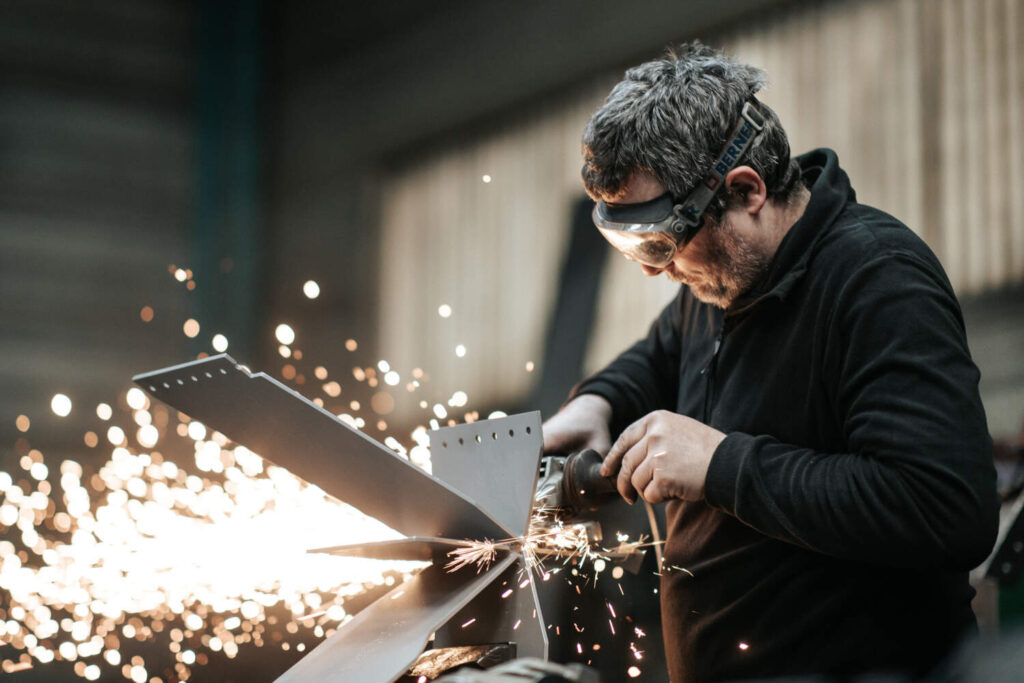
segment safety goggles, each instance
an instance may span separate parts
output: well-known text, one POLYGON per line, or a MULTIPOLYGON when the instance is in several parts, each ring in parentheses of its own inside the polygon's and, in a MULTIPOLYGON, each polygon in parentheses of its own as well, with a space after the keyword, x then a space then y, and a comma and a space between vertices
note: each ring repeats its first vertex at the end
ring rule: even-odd
POLYGON ((703 224, 703 215, 721 187, 727 174, 738 165, 742 157, 764 127, 764 120, 758 101, 753 98, 744 104, 740 118, 728 141, 702 182, 680 203, 669 192, 646 202, 618 205, 597 201, 592 214, 595 225, 606 239, 629 259, 654 268, 663 268, 671 262, 679 248, 684 247, 693 239, 703 224))

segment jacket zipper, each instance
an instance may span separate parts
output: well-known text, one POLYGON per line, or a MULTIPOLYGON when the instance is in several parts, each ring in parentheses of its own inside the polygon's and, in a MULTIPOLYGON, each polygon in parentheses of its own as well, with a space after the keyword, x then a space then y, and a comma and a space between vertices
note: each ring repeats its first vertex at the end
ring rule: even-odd
POLYGON ((701 374, 705 376, 706 381, 703 408, 703 424, 709 424, 717 362, 717 357, 722 344, 724 333, 724 321, 718 331, 714 343, 713 352, 707 366, 701 370, 701 374))

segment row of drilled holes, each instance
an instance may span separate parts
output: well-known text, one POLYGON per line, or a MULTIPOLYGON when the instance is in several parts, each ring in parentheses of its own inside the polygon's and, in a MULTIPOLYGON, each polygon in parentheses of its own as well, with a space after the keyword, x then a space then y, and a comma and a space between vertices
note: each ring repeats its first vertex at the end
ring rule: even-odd
MULTIPOLYGON (((481 435, 477 434, 474 439, 479 445, 483 440, 481 435)), ((514 438, 515 434, 513 428, 508 430, 509 437, 514 438)), ((492 440, 496 441, 498 437, 497 432, 491 432, 492 440)), ((528 426, 525 428, 526 434, 532 434, 532 428, 528 426)), ((464 439, 459 436, 458 441, 458 445, 464 445, 464 439)), ((442 441, 442 445, 445 449, 449 446, 447 441, 442 441)))
MULTIPOLYGON (((167 389, 171 389, 171 385, 167 382, 163 382, 163 387, 167 389)), ((150 392, 156 392, 157 388, 153 385, 149 385, 150 392)), ((183 386, 185 382, 180 378, 176 380, 177 384, 183 386)), ((213 375, 209 372, 205 372, 205 377, 212 379, 213 375)), ((198 378, 194 375, 190 377, 193 382, 199 382, 198 378)), ((227 371, 223 368, 219 368, 222 375, 226 375, 227 371)))

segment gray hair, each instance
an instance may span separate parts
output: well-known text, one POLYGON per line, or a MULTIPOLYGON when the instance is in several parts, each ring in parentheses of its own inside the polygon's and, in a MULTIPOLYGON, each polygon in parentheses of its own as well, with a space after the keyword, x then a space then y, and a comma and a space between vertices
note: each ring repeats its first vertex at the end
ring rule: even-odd
MULTIPOLYGON (((590 195, 618 195, 632 172, 649 172, 664 184, 673 197, 682 199, 701 182, 722 149, 739 118, 743 104, 765 85, 765 73, 759 69, 740 63, 697 41, 669 50, 664 58, 629 69, 588 123, 583 136, 584 165, 582 171, 584 186, 590 195)), ((762 103, 760 108, 766 119, 764 129, 743 157, 743 163, 752 167, 764 179, 770 199, 787 202, 801 186, 797 164, 791 160, 788 139, 775 113, 762 103)), ((718 196, 707 210, 717 221, 734 198, 718 196)))

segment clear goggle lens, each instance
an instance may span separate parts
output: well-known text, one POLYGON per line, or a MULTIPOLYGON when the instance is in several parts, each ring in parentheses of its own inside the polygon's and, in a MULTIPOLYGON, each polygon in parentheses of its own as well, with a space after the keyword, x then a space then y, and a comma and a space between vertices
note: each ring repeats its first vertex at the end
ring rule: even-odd
POLYGON ((677 249, 677 242, 667 232, 650 232, 644 231, 636 232, 618 229, 609 229, 598 226, 599 230, 609 243, 629 259, 653 268, 664 268, 672 261, 677 249))
POLYGON ((674 234, 673 229, 683 226, 673 214, 675 201, 666 193, 649 201, 627 205, 610 205, 600 201, 595 205, 592 215, 595 225, 610 244, 631 260, 653 268, 663 268, 671 262, 683 237, 683 233, 674 234))

